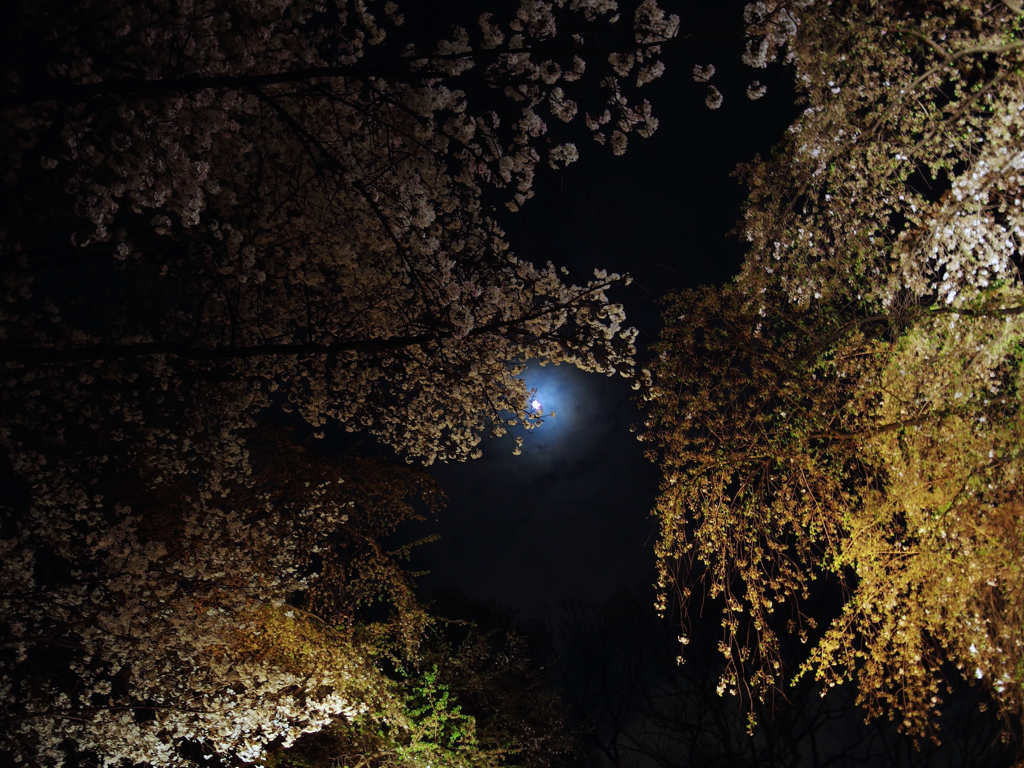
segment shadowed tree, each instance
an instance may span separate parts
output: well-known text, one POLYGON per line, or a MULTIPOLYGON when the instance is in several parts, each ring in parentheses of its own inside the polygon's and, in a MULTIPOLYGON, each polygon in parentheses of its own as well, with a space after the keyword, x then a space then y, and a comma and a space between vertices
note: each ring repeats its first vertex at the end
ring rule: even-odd
POLYGON ((414 650, 422 622, 404 573, 380 539, 410 512, 409 495, 436 502, 437 490, 419 475, 351 459, 352 478, 252 433, 256 415, 270 406, 298 412, 310 426, 369 431, 412 460, 467 459, 483 435, 536 424, 517 375, 530 357, 632 378, 635 333, 605 292, 622 279, 597 270, 592 280, 572 284, 552 265, 536 266, 511 254, 492 211, 525 203, 540 166, 562 167, 578 158, 573 132, 623 151, 629 134, 649 135, 657 123, 636 89, 661 74, 660 46, 676 35, 678 21, 647 0, 616 13, 609 3, 521 3, 500 19, 484 11, 469 26, 440 29, 432 40, 389 3, 86 0, 78 4, 21 2, 9 9, 2 33, 0 266, 4 299, 0 304, 0 553, 5 647, 1 688, 8 748, 24 759, 56 766, 68 752, 104 763, 188 764, 197 749, 244 761, 340 716, 388 710, 400 696, 367 656, 377 640, 414 650), (357 610, 388 594, 397 618, 385 626, 364 627, 357 610))

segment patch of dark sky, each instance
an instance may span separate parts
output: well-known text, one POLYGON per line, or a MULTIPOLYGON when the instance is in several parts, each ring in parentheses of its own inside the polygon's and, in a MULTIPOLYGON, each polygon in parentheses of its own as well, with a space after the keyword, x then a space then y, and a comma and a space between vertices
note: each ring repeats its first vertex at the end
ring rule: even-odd
MULTIPOLYGON (((642 361, 660 326, 660 297, 671 290, 728 280, 739 267, 744 245, 728 235, 738 221, 744 191, 730 175, 737 163, 769 150, 796 115, 789 75, 782 67, 753 71, 742 63, 741 3, 709 9, 665 2, 666 11, 682 15, 684 40, 670 51, 664 77, 645 87, 661 126, 650 140, 632 139, 626 155, 614 158, 607 147, 587 146, 588 135, 576 136, 582 160, 562 172, 546 170, 537 176, 536 195, 519 214, 499 214, 513 251, 534 261, 566 266, 577 283, 592 278, 594 268, 633 275, 633 284, 610 294, 625 306, 628 324, 640 328, 639 354, 642 361), (704 104, 708 84, 693 81, 694 64, 716 66, 713 82, 726 96, 721 108, 712 112, 704 104), (753 103, 743 94, 754 78, 768 85, 767 96, 753 103)), ((525 376, 527 386, 535 389, 545 411, 557 414, 524 436, 522 455, 513 455, 512 436, 484 441, 482 459, 430 467, 451 499, 437 520, 408 525, 403 540, 439 533, 441 540, 415 549, 412 566, 430 572, 419 581, 425 597, 444 585, 454 587, 474 598, 505 603, 526 619, 571 599, 602 601, 623 584, 653 578, 656 523, 649 515, 657 492, 658 474, 631 428, 643 422, 629 382, 561 367, 531 365, 525 376)), ((325 449, 350 442, 329 434, 325 449)), ((376 453, 364 437, 357 450, 376 453)))

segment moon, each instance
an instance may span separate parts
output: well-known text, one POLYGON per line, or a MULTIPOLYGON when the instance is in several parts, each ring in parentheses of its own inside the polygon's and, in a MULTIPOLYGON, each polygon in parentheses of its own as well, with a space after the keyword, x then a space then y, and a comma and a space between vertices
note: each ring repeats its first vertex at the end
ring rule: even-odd
POLYGON ((521 377, 529 393, 525 408, 531 417, 542 417, 544 423, 524 434, 527 444, 551 446, 567 438, 581 426, 578 399, 586 396, 588 380, 594 375, 584 373, 569 365, 540 365, 538 361, 531 361, 521 377))

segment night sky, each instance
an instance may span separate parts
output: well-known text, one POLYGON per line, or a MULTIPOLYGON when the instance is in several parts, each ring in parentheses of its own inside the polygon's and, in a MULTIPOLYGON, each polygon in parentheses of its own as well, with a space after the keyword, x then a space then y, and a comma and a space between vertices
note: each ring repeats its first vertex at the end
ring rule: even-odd
MULTIPOLYGON (((684 17, 683 30, 700 30, 671 53, 665 76, 646 88, 661 126, 650 140, 632 139, 626 155, 615 158, 602 147, 583 147, 580 161, 563 174, 540 174, 535 197, 520 215, 503 221, 514 250, 532 260, 566 266, 580 283, 591 277, 595 267, 633 275, 633 284, 610 295, 625 306, 628 324, 638 327, 640 360, 657 336, 660 312, 658 299, 670 290, 726 281, 739 269, 743 245, 729 234, 738 221, 744 190, 730 175, 736 164, 770 149, 797 113, 786 70, 778 65, 768 72, 752 70, 741 64, 740 5, 715 9, 714 15, 699 21, 685 8, 665 6, 684 17), (703 105, 707 86, 692 79, 693 64, 715 64, 714 82, 727 97, 717 112, 703 105), (767 96, 751 103, 743 93, 752 78, 770 84, 767 96)), ((475 462, 430 467, 451 499, 438 518, 406 528, 405 537, 440 533, 440 541, 418 548, 412 566, 431 572, 418 580, 425 597, 444 584, 476 598, 512 606, 522 618, 538 618, 574 598, 596 603, 626 584, 652 582, 657 523, 651 516, 659 475, 630 426, 642 426, 643 417, 627 380, 583 373, 567 366, 543 367, 533 363, 524 378, 553 418, 526 435, 522 456, 513 456, 512 437, 485 440, 483 457, 475 462)))
MULTIPOLYGON (((414 548, 408 568, 416 573, 418 596, 425 604, 449 590, 498 606, 493 614, 520 618, 535 670, 565 700, 566 724, 592 764, 655 766, 655 758, 640 744, 635 762, 601 757, 602 738, 629 751, 635 734, 653 744, 693 726, 697 735, 678 741, 695 748, 720 737, 703 732, 705 711, 726 713, 717 750, 738 764, 757 739, 741 744, 748 700, 715 695, 722 616, 713 597, 703 617, 658 616, 652 604, 658 522, 651 514, 659 490, 660 470, 642 441, 645 413, 632 381, 529 360, 522 379, 546 415, 538 429, 513 428, 507 436, 483 439, 481 459, 427 466, 449 499, 447 505, 424 519, 404 522, 384 544, 389 551, 436 534, 438 539, 414 548), (641 671, 620 690, 606 680, 634 663, 641 671), (686 651, 690 665, 680 667, 679 622, 694 642, 686 651), (589 633, 608 655, 590 654, 589 633), (524 439, 520 455, 514 451, 515 437, 524 439)), ((554 125, 548 142, 576 141, 581 159, 562 171, 538 168, 533 197, 517 214, 501 209, 494 213, 517 257, 567 268, 572 283, 585 285, 597 269, 631 276, 631 284, 610 290, 610 299, 625 306, 626 325, 638 328, 637 363, 648 365, 661 325, 662 299, 675 290, 727 282, 740 270, 745 246, 734 234, 746 192, 733 176, 737 165, 771 151, 800 112, 790 70, 782 63, 757 71, 742 64, 744 1, 722 3, 658 0, 663 9, 682 18, 680 37, 664 52, 665 74, 643 89, 661 125, 650 140, 631 135, 627 152, 621 158, 589 141, 588 131, 573 123, 574 134, 560 138, 554 125), (704 102, 711 84, 725 95, 721 109, 710 110, 704 102), (754 79, 768 86, 765 97, 750 101, 745 92, 754 79), (710 83, 694 82, 694 65, 715 67, 710 83)), ((767 704, 763 742, 792 740, 794 756, 811 743, 815 752, 870 756, 887 748, 884 733, 885 721, 869 733, 849 685, 837 691, 835 715, 817 700, 825 685, 807 677, 767 704)), ((337 423, 327 423, 325 440, 311 440, 315 430, 297 414, 274 408, 259 414, 259 419, 290 428, 294 440, 335 459, 350 453, 404 463, 405 458, 367 434, 349 433, 337 423)), ((429 40, 460 14, 477 15, 483 6, 461 0, 443 5, 409 0, 408 27, 429 40)), ((976 701, 952 690, 943 723, 962 722, 965 734, 973 728, 964 712, 978 715, 976 701)), ((823 626, 842 602, 825 588, 809 609, 822 608, 823 626)), ((673 760, 701 764, 680 746, 672 746, 673 760)), ((147 714, 163 707, 141 698, 132 707, 147 714)), ((440 628, 446 618, 442 599, 433 605, 440 628)), ((951 742, 975 749, 951 726, 951 742)))

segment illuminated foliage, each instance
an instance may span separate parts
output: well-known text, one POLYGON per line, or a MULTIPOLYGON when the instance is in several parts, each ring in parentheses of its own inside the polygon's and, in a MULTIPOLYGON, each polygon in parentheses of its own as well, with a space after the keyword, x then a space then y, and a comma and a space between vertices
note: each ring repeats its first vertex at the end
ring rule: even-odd
POLYGON ((275 3, 221 2, 128 4, 98 0, 74 4, 22 3, 10 13, 17 49, 0 89, 5 206, 0 231, 4 300, 0 304, 0 441, 6 468, 25 483, 31 506, 70 515, 99 503, 89 485, 107 464, 137 466, 151 488, 197 473, 205 479, 198 495, 211 498, 249 472, 242 430, 265 407, 297 412, 318 431, 328 423, 374 434, 413 461, 477 457, 483 434, 505 434, 511 422, 535 427, 539 418, 526 410, 522 365, 530 357, 565 362, 596 372, 632 376, 635 330, 625 327, 622 309, 605 295, 621 278, 596 269, 593 280, 571 284, 551 263, 540 267, 512 255, 488 209, 494 202, 518 206, 528 198, 538 164, 562 166, 576 156, 570 144, 548 145, 549 118, 623 149, 628 133, 650 134, 657 123, 634 90, 660 73, 659 44, 674 36, 678 23, 647 0, 619 20, 611 3, 526 3, 506 22, 482 13, 471 31, 457 28, 441 41, 404 40, 401 13, 391 4, 367 7, 285 0, 275 3))
POLYGON ((393 695, 388 680, 374 667, 372 650, 377 637, 413 647, 425 620, 412 598, 409 575, 379 541, 402 521, 417 516, 412 503, 434 505, 440 499, 436 484, 420 470, 361 460, 326 462, 264 432, 253 441, 255 472, 248 483, 233 485, 217 501, 199 499, 193 484, 183 483, 150 499, 132 497, 130 466, 97 480, 101 489, 110 491, 112 509, 92 508, 70 520, 43 509, 25 517, 8 504, 3 509, 4 552, 0 611, 5 618, 3 709, 6 754, 58 766, 69 749, 102 763, 190 764, 189 749, 253 760, 270 741, 288 743, 301 733, 384 706, 393 695), (359 624, 355 609, 379 599, 394 606, 386 625, 359 624))
POLYGON ((434 667, 395 685, 396 695, 386 708, 350 720, 339 719, 322 730, 299 741, 294 747, 274 754, 268 762, 271 768, 316 768, 339 765, 378 768, 429 765, 439 768, 484 768, 498 765, 498 755, 478 747, 475 718, 463 713, 449 687, 439 682, 438 669, 434 667))
POLYGON ((574 744, 566 728, 564 711, 557 697, 548 690, 544 673, 535 659, 529 638, 517 629, 509 614, 448 592, 430 606, 431 621, 414 658, 400 662, 393 673, 399 694, 390 707, 352 719, 339 718, 321 731, 303 736, 290 748, 277 753, 270 762, 273 766, 315 768, 340 765, 377 767, 429 764, 433 766, 515 766, 539 768, 563 764, 573 753, 574 744))
POLYGON ((778 648, 788 635, 812 645, 802 670, 831 687, 851 680, 870 714, 893 714, 908 732, 926 732, 945 694, 944 664, 987 687, 1006 715, 1019 722, 1024 711, 1024 585, 1022 563, 1021 346, 1024 339, 1024 288, 1021 284, 1023 83, 1020 9, 1010 2, 951 2, 748 5, 749 63, 759 67, 779 56, 792 63, 807 107, 772 156, 740 169, 751 190, 740 231, 751 245, 740 277, 726 288, 693 290, 670 299, 651 395, 651 438, 665 474, 659 504, 662 601, 677 582, 681 602, 689 605, 695 588, 723 597, 725 614, 721 650, 729 662, 719 689, 761 695, 785 681, 778 648), (819 596, 843 588, 841 616, 814 616, 815 585, 819 596))

